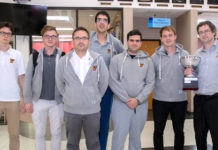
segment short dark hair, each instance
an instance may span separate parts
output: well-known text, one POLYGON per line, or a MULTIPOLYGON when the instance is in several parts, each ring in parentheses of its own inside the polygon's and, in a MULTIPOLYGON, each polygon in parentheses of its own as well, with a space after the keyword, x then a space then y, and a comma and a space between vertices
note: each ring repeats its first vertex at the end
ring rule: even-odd
POLYGON ((105 11, 100 11, 96 14, 95 18, 95 22, 97 22, 97 17, 100 15, 106 16, 108 20, 108 25, 110 22, 110 18, 109 14, 105 11))
POLYGON ((85 31, 87 34, 89 39, 89 32, 86 28, 82 27, 79 27, 75 29, 72 34, 72 38, 74 38, 75 33, 78 31, 85 31))
POLYGON ((216 37, 216 33, 217 31, 216 27, 212 22, 208 21, 202 21, 204 22, 200 22, 197 26, 197 31, 199 35, 199 28, 205 25, 208 25, 210 29, 213 33, 215 33, 214 37, 216 37))
POLYGON ((172 26, 165 26, 161 28, 160 31, 160 37, 162 37, 163 31, 171 31, 175 34, 173 35, 176 35, 176 29, 172 26))
POLYGON ((142 40, 142 35, 140 31, 136 29, 129 31, 127 35, 127 41, 128 41, 130 36, 139 35, 140 36, 140 40, 142 40))
POLYGON ((3 21, 5 22, 0 22, 0 29, 4 27, 6 27, 10 29, 13 35, 14 29, 13 24, 11 22, 3 21))
POLYGON ((50 31, 54 31, 58 34, 56 35, 59 35, 56 29, 56 27, 47 25, 45 25, 41 30, 41 36, 43 36, 45 32, 50 31))

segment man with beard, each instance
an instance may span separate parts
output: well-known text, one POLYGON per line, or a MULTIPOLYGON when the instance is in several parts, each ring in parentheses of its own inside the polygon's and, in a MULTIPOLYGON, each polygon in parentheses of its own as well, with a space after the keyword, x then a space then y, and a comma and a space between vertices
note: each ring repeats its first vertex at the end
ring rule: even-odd
MULTIPOLYGON (((110 61, 113 56, 122 52, 125 50, 122 43, 116 38, 111 35, 112 34, 107 33, 108 28, 109 30, 110 22, 110 17, 108 13, 104 11, 100 11, 95 15, 95 20, 96 32, 91 32, 90 37, 91 42, 90 45, 90 49, 102 55, 107 66, 108 67, 109 67, 110 61)), ((108 133, 109 129, 109 122, 113 95, 111 89, 108 87, 106 92, 101 102, 101 112, 100 131, 99 136, 100 140, 101 150, 106 150, 108 133)))
POLYGON ((183 91, 183 87, 184 69, 180 62, 180 57, 188 55, 188 52, 184 50, 181 44, 176 43, 176 37, 177 39, 176 30, 171 26, 166 26, 160 29, 160 37, 162 45, 156 49, 156 52, 152 56, 152 60, 154 65, 155 73, 155 81, 153 99, 153 105, 154 127, 154 150, 164 150, 163 137, 164 130, 169 113, 172 119, 173 129, 175 134, 174 145, 175 150, 184 150, 184 134, 183 130, 184 126, 185 116, 187 108, 187 99, 186 92, 183 91))

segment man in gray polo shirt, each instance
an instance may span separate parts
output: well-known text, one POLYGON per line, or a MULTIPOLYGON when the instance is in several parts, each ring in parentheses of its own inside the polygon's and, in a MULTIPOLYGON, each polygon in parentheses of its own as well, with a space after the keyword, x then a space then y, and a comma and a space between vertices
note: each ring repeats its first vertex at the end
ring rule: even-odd
MULTIPOLYGON (((102 55, 107 66, 108 67, 109 67, 110 61, 113 56, 120 53, 124 51, 125 49, 122 43, 116 38, 107 32, 109 28, 110 22, 110 17, 108 13, 104 11, 100 11, 95 15, 95 20, 96 32, 91 32, 90 37, 91 42, 90 45, 90 49, 102 55)), ((111 109, 112 103, 112 99, 113 95, 111 90, 108 86, 108 88, 105 94, 102 99, 101 104, 101 111, 100 130, 99 137, 101 148, 101 150, 106 150, 108 133, 109 129, 109 122, 111 109)))
POLYGON ((49 26, 45 26, 41 31, 42 39, 45 47, 38 52, 34 52, 30 57, 27 68, 27 74, 24 81, 24 95, 25 109, 27 113, 32 113, 32 117, 35 129, 36 150, 46 150, 45 136, 46 130, 47 118, 49 115, 50 124, 51 136, 52 134, 51 143, 51 150, 60 150, 61 138, 61 126, 63 118, 62 98, 59 92, 56 87, 55 78, 55 72, 58 61, 62 54, 63 54, 61 50, 56 47, 58 39, 58 34, 55 27, 49 26))

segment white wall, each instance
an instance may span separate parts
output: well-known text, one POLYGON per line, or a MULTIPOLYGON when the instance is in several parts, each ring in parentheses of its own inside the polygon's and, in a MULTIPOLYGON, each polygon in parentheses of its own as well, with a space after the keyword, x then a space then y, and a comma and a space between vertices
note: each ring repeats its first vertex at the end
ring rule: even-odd
MULTIPOLYGON (((172 9, 176 10, 183 9, 190 10, 190 9, 206 11, 214 11, 218 12, 218 8, 210 8, 208 7, 212 6, 207 4, 207 0, 204 0, 204 5, 200 5, 194 4, 196 6, 202 6, 202 8, 200 7, 191 7, 194 6, 190 4, 190 0, 185 0, 188 2, 185 4, 181 4, 184 7, 174 7, 174 4, 172 2, 172 0, 168 0, 171 2, 169 4, 165 3, 155 3, 154 0, 153 1, 153 2, 144 2, 139 3, 138 0, 133 0, 133 2, 129 2, 130 5, 122 5, 119 3, 129 3, 127 2, 118 2, 118 0, 115 0, 111 2, 109 2, 109 5, 102 5, 102 3, 106 3, 104 1, 100 2, 97 0, 31 0, 29 3, 29 0, 19 0, 22 1, 28 1, 27 4, 43 5, 51 7, 113 7, 111 8, 117 7, 115 8, 119 7, 124 8, 122 7, 133 8, 145 8, 149 9, 153 8, 162 9, 172 9), (156 4, 166 4, 169 6, 159 6, 156 4), (144 6, 138 4, 150 4, 150 6, 144 6)), ((0 2, 13 3, 17 3, 12 0, 0 0, 0 2)), ((179 4, 177 4, 177 5, 181 5, 179 4)), ((214 5, 214 6, 218 7, 215 5, 214 5)))
MULTIPOLYGON (((160 39, 160 33, 159 35, 160 28, 148 28, 148 18, 146 17, 134 17, 133 22, 134 23, 133 28, 136 29, 140 30, 142 34, 144 40, 145 39, 160 39)), ((170 20, 172 21, 172 25, 176 28, 176 23, 175 19, 170 20)))

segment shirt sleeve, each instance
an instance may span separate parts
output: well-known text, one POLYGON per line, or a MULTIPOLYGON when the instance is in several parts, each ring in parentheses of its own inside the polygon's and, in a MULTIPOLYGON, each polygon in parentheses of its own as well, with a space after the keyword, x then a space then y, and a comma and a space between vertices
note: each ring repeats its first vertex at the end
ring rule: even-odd
POLYGON ((154 67, 152 62, 150 58, 148 61, 148 70, 145 78, 145 82, 144 86, 142 90, 138 95, 136 98, 139 102, 139 104, 141 104, 148 99, 148 97, 151 93, 154 87, 155 77, 154 67))
POLYGON ((113 57, 109 67, 109 76, 110 74, 109 81, 109 85, 114 94, 123 102, 126 103, 129 98, 130 98, 127 92, 123 87, 119 79, 119 76, 117 63, 117 59, 114 58, 116 57, 113 57))
POLYGON ((21 53, 18 53, 17 59, 17 63, 18 73, 19 76, 25 74, 25 68, 23 58, 21 53))

